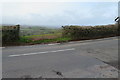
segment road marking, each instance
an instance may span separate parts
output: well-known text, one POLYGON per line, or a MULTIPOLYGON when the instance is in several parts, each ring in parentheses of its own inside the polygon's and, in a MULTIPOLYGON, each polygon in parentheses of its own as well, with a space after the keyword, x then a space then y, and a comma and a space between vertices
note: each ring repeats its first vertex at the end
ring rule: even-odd
POLYGON ((52 53, 59 52, 68 51, 75 50, 75 48, 70 48, 72 49, 65 49, 61 50, 49 51, 42 52, 30 53, 22 54, 12 55, 7 56, 9 57, 15 57, 22 56, 33 55, 46 53, 52 53))
POLYGON ((120 40, 118 39, 112 39, 115 40, 120 40))
POLYGON ((0 47, 0 48, 4 49, 2 48, 6 48, 4 47, 0 47))
POLYGON ((50 45, 57 45, 61 43, 55 43, 53 44, 47 44, 50 45))

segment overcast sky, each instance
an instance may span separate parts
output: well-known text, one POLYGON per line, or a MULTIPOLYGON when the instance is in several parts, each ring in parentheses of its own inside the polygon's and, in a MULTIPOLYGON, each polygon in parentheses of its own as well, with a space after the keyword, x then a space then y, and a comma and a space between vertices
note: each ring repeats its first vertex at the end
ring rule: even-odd
POLYGON ((102 25, 111 24, 115 23, 114 20, 118 15, 118 3, 116 2, 23 2, 13 2, 9 3, 4 3, 2 6, 2 23, 5 24, 13 24, 30 25, 40 25, 55 26, 59 26, 57 27, 64 25, 102 25))

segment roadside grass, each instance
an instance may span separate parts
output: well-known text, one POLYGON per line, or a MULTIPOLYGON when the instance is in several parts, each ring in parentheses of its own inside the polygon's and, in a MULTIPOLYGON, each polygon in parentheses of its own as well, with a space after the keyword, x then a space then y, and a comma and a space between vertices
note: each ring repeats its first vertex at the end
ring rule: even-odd
POLYGON ((20 37, 20 39, 16 42, 25 43, 29 43, 33 41, 26 37, 20 37))
POLYGON ((61 37, 61 38, 48 39, 45 39, 36 41, 32 41, 32 43, 38 44, 39 43, 58 43, 67 42, 71 40, 70 38, 61 37))
POLYGON ((32 40, 28 37, 20 37, 20 40, 17 41, 20 43, 27 43, 36 44, 40 44, 53 43, 60 43, 67 42, 71 40, 71 38, 67 37, 60 37, 48 39, 46 38, 45 40, 44 38, 39 40, 32 40))

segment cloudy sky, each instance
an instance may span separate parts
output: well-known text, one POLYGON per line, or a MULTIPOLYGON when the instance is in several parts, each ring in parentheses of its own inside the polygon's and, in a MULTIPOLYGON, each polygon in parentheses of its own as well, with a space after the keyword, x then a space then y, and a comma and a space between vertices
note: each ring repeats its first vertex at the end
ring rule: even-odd
POLYGON ((114 20, 118 15, 118 3, 116 2, 13 2, 9 3, 4 3, 2 6, 2 24, 13 24, 30 25, 41 25, 54 26, 58 26, 58 27, 62 25, 102 25, 111 24, 115 23, 114 20))

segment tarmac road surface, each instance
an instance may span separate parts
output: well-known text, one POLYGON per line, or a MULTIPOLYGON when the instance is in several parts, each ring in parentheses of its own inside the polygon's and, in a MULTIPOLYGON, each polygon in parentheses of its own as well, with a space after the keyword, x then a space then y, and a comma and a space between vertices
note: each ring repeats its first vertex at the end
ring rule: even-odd
POLYGON ((95 40, 91 40, 72 42, 60 44, 51 44, 39 45, 25 46, 21 46, 7 47, 3 48, 2 55, 2 77, 5 78, 19 78, 27 76, 30 76, 34 78, 41 77, 41 76, 44 78, 62 78, 60 77, 69 78, 117 78, 118 76, 118 69, 113 66, 110 65, 103 62, 116 62, 117 64, 118 58, 118 40, 116 37, 113 37, 109 38, 95 40), (61 75, 56 73, 59 72, 61 73, 61 75))

